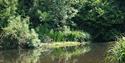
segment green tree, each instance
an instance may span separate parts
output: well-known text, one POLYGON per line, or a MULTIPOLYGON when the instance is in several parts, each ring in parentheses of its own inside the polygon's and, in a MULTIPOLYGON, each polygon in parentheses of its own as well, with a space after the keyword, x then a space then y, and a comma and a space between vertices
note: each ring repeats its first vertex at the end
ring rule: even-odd
POLYGON ((0 0, 0 28, 2 28, 6 26, 7 24, 7 19, 11 16, 16 14, 17 4, 18 4, 18 0, 0 0))
POLYGON ((124 23, 125 15, 124 11, 120 9, 119 8, 118 4, 115 0, 111 1, 107 0, 91 0, 84 2, 84 3, 80 10, 78 14, 74 19, 73 17, 74 22, 77 23, 78 27, 79 28, 87 31, 88 32, 89 32, 94 36, 92 37, 98 40, 101 38, 99 37, 102 37, 101 41, 108 40, 115 40, 113 39, 117 37, 114 37, 118 34, 122 33, 122 29, 119 27, 125 24, 122 23, 124 23))
POLYGON ((39 41, 38 36, 34 29, 29 30, 31 29, 29 29, 29 24, 28 23, 29 19, 27 18, 21 18, 21 16, 12 16, 8 19, 8 23, 7 27, 3 28, 3 33, 0 34, 2 34, 0 38, 1 38, 0 46, 4 47, 3 48, 3 49, 18 48, 25 48, 38 47, 39 43, 40 45, 40 39, 39 41))

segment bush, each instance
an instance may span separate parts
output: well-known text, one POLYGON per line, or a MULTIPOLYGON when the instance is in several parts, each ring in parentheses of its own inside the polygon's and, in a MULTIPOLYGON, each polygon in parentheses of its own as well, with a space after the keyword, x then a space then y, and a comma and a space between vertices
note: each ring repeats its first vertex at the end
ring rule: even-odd
POLYGON ((72 31, 69 33, 65 34, 65 37, 66 41, 76 41, 80 42, 91 41, 91 38, 89 34, 85 32, 76 31, 72 31))
POLYGON ((125 63, 125 37, 124 37, 122 38, 121 38, 117 41, 115 45, 113 45, 113 46, 108 52, 106 59, 106 63, 125 63))
POLYGON ((70 28, 66 27, 63 27, 66 29, 63 31, 55 31, 51 28, 49 28, 49 27, 46 23, 45 25, 41 25, 41 26, 36 28, 36 29, 39 34, 39 38, 40 36, 41 41, 46 42, 59 41, 78 41, 79 42, 90 41, 91 39, 90 35, 86 32, 74 31, 70 31, 70 28))
POLYGON ((8 21, 9 23, 7 27, 3 28, 3 37, 0 39, 2 39, 0 44, 3 48, 7 49, 12 48, 24 48, 37 47, 40 42, 39 38, 38 40, 38 35, 37 34, 34 30, 34 29, 29 30, 31 29, 29 29, 28 20, 30 19, 26 18, 21 18, 20 16, 14 17, 16 16, 13 16, 9 18, 8 21))

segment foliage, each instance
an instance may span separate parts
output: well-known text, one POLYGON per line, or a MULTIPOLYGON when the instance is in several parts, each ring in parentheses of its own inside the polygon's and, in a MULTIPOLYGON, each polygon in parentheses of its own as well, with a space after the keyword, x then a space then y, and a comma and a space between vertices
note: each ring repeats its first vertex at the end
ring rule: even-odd
POLYGON ((7 19, 13 15, 16 14, 17 5, 17 1, 19 0, 1 0, 0 3, 0 28, 5 27, 7 24, 7 19))
POLYGON ((66 34, 65 36, 67 41, 73 41, 84 42, 91 41, 91 38, 89 34, 85 32, 75 31, 71 31, 71 32, 66 34))
POLYGON ((124 63, 125 61, 125 37, 124 37, 122 38, 121 38, 117 41, 115 45, 113 45, 113 46, 108 52, 106 59, 106 63, 113 63, 111 62, 116 63, 124 63))
POLYGON ((40 41, 40 39, 42 42, 63 41, 75 41, 82 42, 91 40, 103 42, 101 41, 108 41, 115 40, 117 36, 122 35, 120 34, 125 33, 124 26, 125 28, 125 12, 125 8, 121 0, 117 1, 117 0, 108 1, 110 0, 0 0, 0 33, 3 37, 1 37, 1 42, 4 46, 6 42, 8 43, 7 47, 9 45, 9 41, 12 45, 13 44, 12 48, 17 47, 12 43, 15 43, 20 46, 20 43, 27 43, 31 45, 32 46, 36 46, 40 41), (91 34, 91 38, 90 36, 91 34))
POLYGON ((111 1, 107 0, 91 0, 84 2, 84 3, 76 17, 75 16, 72 20, 76 23, 77 23, 77 28, 79 28, 85 30, 91 34, 92 35, 93 35, 94 40, 101 41, 101 42, 104 41, 114 40, 114 39, 113 35, 114 37, 115 35, 111 34, 115 32, 118 31, 117 34, 123 32, 124 32, 120 26, 121 26, 125 25, 123 24, 124 22, 125 16, 124 18, 125 14, 124 11, 118 8, 121 8, 117 5, 119 5, 118 2, 117 2, 114 0, 111 1), (108 38, 112 36, 113 38, 108 38), (116 31, 114 31, 115 29, 116 31), (106 34, 106 38, 105 36, 106 34), (100 39, 102 40, 99 40, 100 39))
POLYGON ((33 29, 29 30, 28 19, 29 18, 23 18, 23 20, 20 16, 14 17, 14 15, 12 18, 11 16, 8 20, 9 23, 7 27, 3 28, 3 33, 4 31, 3 36, 1 39, 2 39, 1 42, 2 40, 1 45, 3 48, 25 48, 34 47, 38 46, 38 45, 40 41, 38 38, 38 35, 37 34, 33 29))
POLYGON ((112 24, 116 24, 123 23, 124 17, 124 13, 121 9, 120 11, 117 5, 113 5, 115 4, 115 1, 101 0, 93 0, 95 1, 91 0, 85 3, 80 11, 82 11, 78 14, 82 16, 79 17, 84 17, 83 21, 91 21, 95 23, 95 24, 99 24, 103 26, 111 26, 112 24))
POLYGON ((44 42, 48 42, 57 41, 76 41, 80 42, 91 41, 91 37, 87 32, 77 31, 72 31, 67 27, 65 27, 65 31, 55 31, 52 29, 46 26, 49 26, 47 25, 41 25, 41 26, 36 28, 37 31, 41 40, 44 42))
POLYGON ((71 20, 68 19, 70 19, 76 15, 78 11, 76 11, 78 10, 74 8, 74 5, 81 3, 80 1, 82 0, 48 0, 50 1, 46 0, 30 0, 24 1, 26 0, 20 0, 19 3, 19 7, 18 5, 19 9, 18 10, 19 14, 23 15, 23 16, 27 15, 31 17, 30 19, 31 25, 32 27, 36 27, 43 23, 49 22, 49 25, 54 25, 54 27, 56 30, 60 29, 58 30, 62 29, 63 31, 63 26, 67 25, 67 22, 71 20))

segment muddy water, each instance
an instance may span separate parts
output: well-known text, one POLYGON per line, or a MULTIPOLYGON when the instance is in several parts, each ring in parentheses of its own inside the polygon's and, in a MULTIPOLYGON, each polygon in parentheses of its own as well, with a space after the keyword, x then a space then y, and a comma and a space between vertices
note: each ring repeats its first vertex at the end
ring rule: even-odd
POLYGON ((67 47, 63 48, 51 49, 43 50, 37 49, 39 50, 35 49, 37 50, 14 50, 0 51, 0 63, 103 63, 105 56, 107 50, 111 44, 109 43, 94 43, 90 45, 89 46, 89 47, 86 46, 82 47, 84 46, 72 47, 67 47))

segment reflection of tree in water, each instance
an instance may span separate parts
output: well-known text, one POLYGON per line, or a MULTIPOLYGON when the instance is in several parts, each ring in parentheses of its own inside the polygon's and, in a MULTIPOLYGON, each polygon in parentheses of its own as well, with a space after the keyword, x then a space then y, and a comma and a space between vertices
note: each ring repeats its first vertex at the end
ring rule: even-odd
POLYGON ((77 57, 80 56, 80 55, 85 53, 90 50, 89 47, 82 46, 78 46, 76 47, 72 47, 58 48, 52 49, 51 53, 47 55, 45 55, 41 57, 40 58, 39 63, 76 63, 77 61, 77 57))
POLYGON ((77 59, 77 55, 78 56, 85 53, 85 52, 89 51, 89 48, 87 47, 80 46, 76 46, 74 47, 67 47, 61 48, 49 49, 49 52, 48 50, 43 52, 44 51, 40 49, 30 50, 12 50, 3 52, 1 53, 0 51, 0 60, 3 60, 2 62, 0 61, 0 63, 76 63, 77 59))
POLYGON ((41 55, 41 51, 39 50, 16 50, 12 51, 9 51, 3 52, 2 57, 3 55, 3 63, 37 63, 38 60, 40 55, 41 55))

